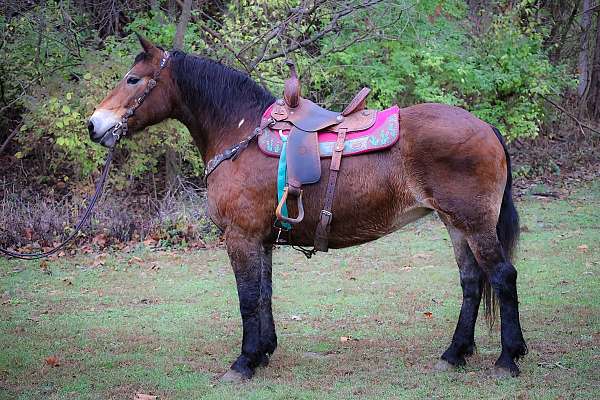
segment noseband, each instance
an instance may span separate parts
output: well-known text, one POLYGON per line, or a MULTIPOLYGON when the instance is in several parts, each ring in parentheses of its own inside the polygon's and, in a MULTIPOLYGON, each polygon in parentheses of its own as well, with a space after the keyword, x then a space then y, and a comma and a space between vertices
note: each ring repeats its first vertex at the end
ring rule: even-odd
POLYGON ((159 69, 154 72, 153 77, 149 80, 145 89, 141 96, 137 98, 133 105, 127 109, 121 118, 121 121, 116 124, 112 129, 112 134, 115 138, 114 146, 123 137, 127 135, 128 131, 128 119, 133 116, 135 112, 142 104, 152 90, 156 87, 159 76, 162 71, 167 65, 170 58, 170 53, 167 51, 163 51, 163 56, 160 63, 159 69))

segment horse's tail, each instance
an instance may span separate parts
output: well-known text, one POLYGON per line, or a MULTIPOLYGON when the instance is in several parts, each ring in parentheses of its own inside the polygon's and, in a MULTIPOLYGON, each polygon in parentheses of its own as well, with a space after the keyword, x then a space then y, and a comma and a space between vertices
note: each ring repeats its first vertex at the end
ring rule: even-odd
MULTIPOLYGON (((518 242, 520 230, 519 223, 519 216, 513 201, 512 190, 512 170, 510 156, 508 152, 506 144, 501 134, 497 128, 492 126, 493 130, 504 149, 507 167, 507 178, 502 200, 499 217, 496 228, 497 235, 503 249, 506 259, 512 263, 516 246, 518 242)), ((484 309, 486 318, 491 329, 497 317, 498 302, 494 291, 488 279, 486 279, 483 286, 484 309)))

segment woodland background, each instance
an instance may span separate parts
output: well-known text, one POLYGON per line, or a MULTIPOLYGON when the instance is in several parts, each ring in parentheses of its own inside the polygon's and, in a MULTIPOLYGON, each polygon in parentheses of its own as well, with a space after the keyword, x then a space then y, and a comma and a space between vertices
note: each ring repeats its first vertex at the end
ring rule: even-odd
MULTIPOLYGON (((600 131, 600 2, 593 0, 488 0, 306 1, 98 0, 48 1, 6 0, 0 6, 0 245, 29 249, 50 246, 57 237, 68 233, 92 188, 106 151, 89 141, 85 125, 95 106, 126 72, 139 50, 134 31, 167 48, 182 48, 243 70, 277 95, 282 92, 285 58, 292 57, 297 62, 305 88, 304 95, 328 107, 339 110, 362 85, 373 88, 368 107, 405 106, 421 102, 440 102, 463 107, 500 129, 510 142, 519 190, 551 197, 573 182, 598 178, 600 171, 598 154, 600 131)), ((117 154, 109 188, 85 233, 94 246, 122 245, 131 240, 145 240, 162 246, 187 245, 203 246, 206 239, 218 236, 205 214, 201 176, 203 164, 184 127, 170 120, 122 142, 117 154)))

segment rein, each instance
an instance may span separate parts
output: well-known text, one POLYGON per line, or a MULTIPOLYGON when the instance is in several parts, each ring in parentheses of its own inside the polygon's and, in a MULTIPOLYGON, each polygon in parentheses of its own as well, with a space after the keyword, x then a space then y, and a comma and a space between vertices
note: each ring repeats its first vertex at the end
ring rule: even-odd
POLYGON ((103 168, 102 174, 96 184, 95 192, 91 199, 89 204, 83 215, 75 227, 74 232, 69 235, 66 239, 57 246, 48 251, 37 253, 21 253, 13 251, 0 247, 0 254, 10 257, 27 260, 32 260, 50 256, 58 252, 75 238, 89 219, 92 211, 103 191, 113 158, 114 149, 119 140, 128 133, 128 120, 142 104, 152 90, 156 87, 159 76, 163 69, 167 66, 170 56, 169 52, 165 51, 160 63, 160 68, 154 72, 153 76, 149 81, 142 95, 136 99, 135 103, 123 114, 120 122, 116 124, 113 128, 108 130, 116 139, 114 144, 109 150, 103 168))
POLYGON ((22 253, 16 252, 6 249, 0 247, 0 254, 10 257, 27 260, 32 260, 47 257, 53 255, 63 248, 76 237, 81 230, 83 226, 89 219, 92 210, 96 204, 102 193, 104 186, 110 167, 113 158, 114 148, 111 148, 107 156, 100 179, 97 181, 95 192, 91 199, 89 204, 82 217, 75 227, 75 231, 71 234, 62 242, 59 245, 48 251, 39 253, 22 253))

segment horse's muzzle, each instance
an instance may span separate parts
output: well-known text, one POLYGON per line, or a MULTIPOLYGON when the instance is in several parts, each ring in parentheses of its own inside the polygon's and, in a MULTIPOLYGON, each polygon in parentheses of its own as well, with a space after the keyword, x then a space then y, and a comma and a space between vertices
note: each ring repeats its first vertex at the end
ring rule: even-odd
POLYGON ((94 142, 107 147, 113 147, 116 141, 116 137, 112 134, 114 127, 118 124, 119 120, 112 112, 105 110, 96 110, 89 120, 87 126, 90 138, 94 142))

